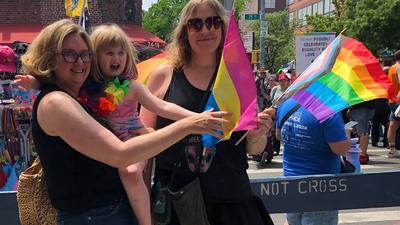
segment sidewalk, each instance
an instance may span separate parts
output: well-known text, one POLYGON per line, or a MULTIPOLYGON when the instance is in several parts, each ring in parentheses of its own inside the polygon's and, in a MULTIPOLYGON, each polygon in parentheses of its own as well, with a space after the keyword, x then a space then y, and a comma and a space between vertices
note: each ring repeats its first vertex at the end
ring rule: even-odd
MULTIPOLYGON (((388 158, 389 149, 384 148, 380 147, 374 147, 369 145, 367 152, 368 152, 370 159, 369 163, 365 165, 361 165, 361 170, 363 173, 385 171, 396 171, 400 170, 400 159, 392 158, 388 158)), ((279 156, 274 156, 272 161, 267 167, 259 170, 256 166, 258 162, 252 161, 248 161, 249 165, 248 173, 250 178, 259 178, 272 177, 283 176, 282 161, 282 150, 279 156)))

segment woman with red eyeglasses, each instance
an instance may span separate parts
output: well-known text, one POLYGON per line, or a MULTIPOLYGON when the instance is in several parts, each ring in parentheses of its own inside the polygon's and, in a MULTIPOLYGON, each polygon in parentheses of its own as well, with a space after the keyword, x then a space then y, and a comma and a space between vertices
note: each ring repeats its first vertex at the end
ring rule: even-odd
MULTIPOLYGON (((172 192, 176 192, 199 176, 201 189, 207 213, 208 222, 212 225, 256 225, 273 224, 262 202, 251 191, 249 179, 246 171, 248 167, 246 154, 258 154, 263 150, 266 143, 266 134, 272 125, 268 109, 258 114, 260 129, 249 132, 246 139, 237 146, 234 144, 243 136, 244 132, 234 132, 229 140, 220 142, 213 148, 203 149, 198 136, 190 136, 171 147, 156 157, 155 164, 154 185, 162 187, 168 186, 172 192)), ((192 111, 200 112, 204 110, 205 104, 204 100, 208 99, 208 90, 213 80, 214 74, 219 65, 225 33, 227 28, 225 10, 218 0, 190 0, 182 10, 179 22, 174 31, 172 41, 167 48, 172 65, 163 65, 157 68, 151 75, 148 85, 149 89, 157 96, 167 101, 174 103, 192 111)), ((159 129, 173 122, 159 117, 142 107, 141 116, 145 125, 159 129)), ((167 225, 180 225, 174 207, 172 207, 171 219, 167 225)))

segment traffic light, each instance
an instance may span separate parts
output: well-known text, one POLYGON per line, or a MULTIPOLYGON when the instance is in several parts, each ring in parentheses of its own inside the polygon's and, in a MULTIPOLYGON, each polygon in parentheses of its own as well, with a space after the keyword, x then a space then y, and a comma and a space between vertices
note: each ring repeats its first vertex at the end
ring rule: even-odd
POLYGON ((259 50, 253 50, 251 54, 251 62, 252 64, 256 64, 259 63, 259 57, 258 59, 259 54, 259 50))

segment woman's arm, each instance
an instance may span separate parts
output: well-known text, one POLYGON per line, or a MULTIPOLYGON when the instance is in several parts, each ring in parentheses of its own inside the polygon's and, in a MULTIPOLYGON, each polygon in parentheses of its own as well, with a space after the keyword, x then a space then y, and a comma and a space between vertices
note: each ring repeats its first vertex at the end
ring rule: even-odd
POLYGON ((210 133, 217 136, 215 130, 222 128, 220 123, 226 123, 225 119, 215 117, 222 117, 221 113, 216 112, 205 114, 200 114, 183 119, 155 132, 132 138, 125 142, 120 141, 112 132, 102 126, 95 120, 81 107, 79 103, 64 92, 52 92, 44 97, 39 104, 37 114, 38 123, 47 134, 53 136, 59 136, 72 147, 83 154, 94 159, 115 167, 125 167, 139 161, 145 160, 156 155, 191 133, 210 133))
MULTIPOLYGON (((160 99, 163 99, 167 89, 171 80, 173 71, 173 67, 169 65, 163 65, 159 67, 150 75, 150 77, 148 83, 148 90, 155 96, 160 99)), ((157 115, 152 111, 147 109, 146 107, 142 107, 140 111, 140 116, 143 122, 147 127, 151 127, 155 128, 157 115)))

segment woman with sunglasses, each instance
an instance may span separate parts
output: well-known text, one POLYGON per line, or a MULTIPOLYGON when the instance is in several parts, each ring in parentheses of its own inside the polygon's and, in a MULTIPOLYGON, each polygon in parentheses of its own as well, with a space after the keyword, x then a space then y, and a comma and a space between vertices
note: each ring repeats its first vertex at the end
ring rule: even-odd
MULTIPOLYGON (((213 148, 197 151, 194 143, 199 142, 196 137, 192 136, 174 145, 156 157, 155 164, 154 184, 163 187, 167 186, 173 191, 177 191, 197 177, 199 177, 208 219, 211 225, 254 225, 273 224, 261 200, 253 196, 246 170, 248 166, 246 153, 256 154, 262 151, 266 142, 266 134, 272 124, 270 117, 267 110, 258 115, 260 129, 248 132, 247 138, 236 147, 235 143, 243 136, 244 132, 235 132, 229 140, 220 142, 213 148)), ((152 74, 149 81, 149 88, 154 94, 163 99, 181 106, 192 111, 200 112, 204 110, 204 99, 207 99, 208 87, 219 64, 226 28, 226 21, 225 10, 218 0, 190 0, 182 10, 179 22, 173 34, 172 42, 168 47, 168 51, 172 64, 158 67, 152 74)), ((173 122, 157 116, 142 107, 141 116, 145 125, 159 129, 173 122)), ((169 225, 180 225, 173 206, 169 225)))
POLYGON ((117 168, 123 168, 142 160, 152 157, 191 133, 203 133, 207 132, 213 134, 226 121, 220 118, 223 113, 217 112, 210 112, 185 118, 162 129, 152 133, 134 137, 124 142, 119 139, 111 132, 111 128, 106 124, 95 114, 78 100, 79 91, 89 77, 89 72, 96 62, 93 53, 92 45, 87 33, 78 25, 69 20, 65 19, 51 24, 42 30, 30 46, 27 53, 22 58, 23 67, 25 72, 34 75, 39 82, 42 90, 33 105, 32 128, 32 135, 42 164, 51 203, 57 211, 57 224, 73 225, 88 224, 96 224, 131 225, 137 223, 122 183, 118 174, 117 168))

